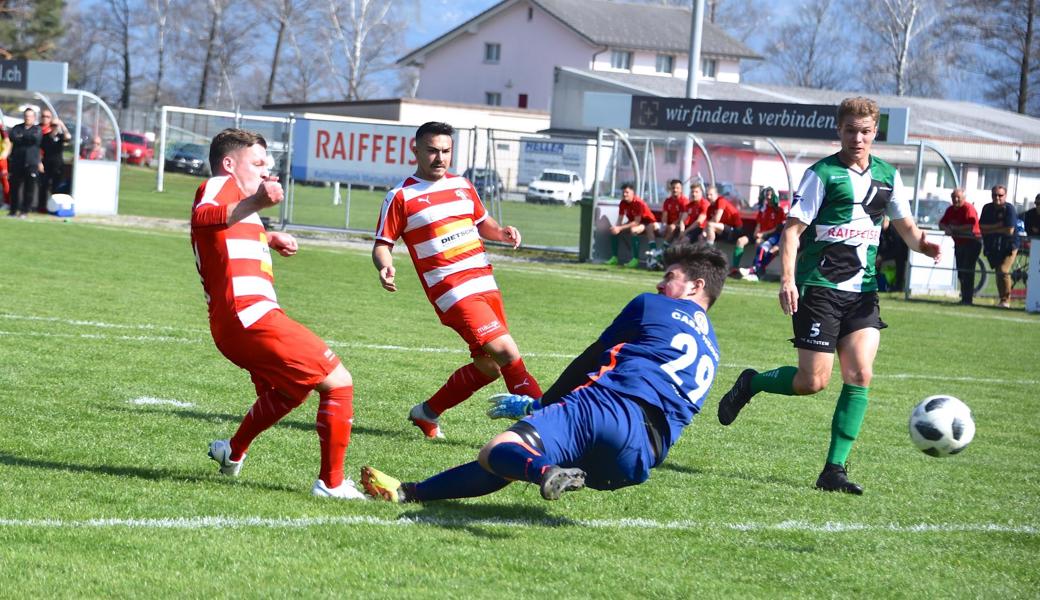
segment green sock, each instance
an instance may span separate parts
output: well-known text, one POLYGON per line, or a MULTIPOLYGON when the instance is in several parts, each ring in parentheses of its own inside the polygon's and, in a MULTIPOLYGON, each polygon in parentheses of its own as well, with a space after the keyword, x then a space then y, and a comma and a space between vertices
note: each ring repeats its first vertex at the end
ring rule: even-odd
POLYGON ((657 246, 656 241, 651 241, 650 243, 649 241, 649 246, 650 250, 656 250, 657 246))
POLYGON ((849 384, 844 384, 838 399, 831 425, 831 440, 827 458, 828 463, 843 465, 846 461, 856 438, 860 430, 868 404, 868 388, 849 384))
POLYGON ((783 366, 772 370, 756 374, 751 381, 751 391, 756 394, 760 392, 765 392, 790 396, 797 395, 793 388, 793 380, 797 372, 797 368, 792 366, 783 366))
POLYGON ((618 236, 611 236, 611 251, 613 257, 617 257, 619 249, 619 241, 618 236))
POLYGON ((632 244, 633 258, 639 259, 640 255, 640 246, 641 242, 639 236, 632 236, 632 244))
POLYGON ((740 260, 744 252, 744 248, 739 246, 734 248, 733 254, 733 258, 732 267, 735 268, 739 267, 740 260))

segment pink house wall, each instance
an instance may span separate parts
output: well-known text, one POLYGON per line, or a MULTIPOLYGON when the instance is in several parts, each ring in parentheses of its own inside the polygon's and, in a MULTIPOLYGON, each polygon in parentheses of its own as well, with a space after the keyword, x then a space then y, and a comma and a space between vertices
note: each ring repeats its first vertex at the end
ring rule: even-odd
POLYGON ((474 33, 466 32, 427 55, 416 94, 419 98, 467 103, 485 104, 485 92, 499 92, 502 96, 502 106, 517 108, 520 94, 528 94, 528 109, 549 110, 555 64, 590 69, 593 54, 601 49, 588 43, 553 17, 526 2, 519 2, 478 26, 474 33), (496 64, 484 63, 485 43, 497 43, 501 45, 500 61, 496 64), (533 8, 532 19, 528 20, 528 7, 533 8))

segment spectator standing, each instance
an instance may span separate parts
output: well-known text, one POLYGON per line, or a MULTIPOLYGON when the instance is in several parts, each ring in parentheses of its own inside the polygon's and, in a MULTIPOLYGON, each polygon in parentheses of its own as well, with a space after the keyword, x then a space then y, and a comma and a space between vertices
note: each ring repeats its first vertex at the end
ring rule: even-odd
POLYGON ((710 204, 705 197, 703 187, 701 183, 692 183, 690 187, 690 196, 687 207, 684 223, 687 238, 690 242, 695 243, 703 240, 704 236, 705 225, 707 220, 710 204))
POLYGON ((979 217, 973 205, 966 201, 964 189, 955 189, 951 194, 952 205, 947 208, 939 223, 944 232, 953 238, 955 256, 961 295, 961 304, 970 305, 972 301, 975 282, 975 265, 982 248, 980 237, 979 217))
POLYGON ((1024 213, 1023 219, 1027 236, 1031 238, 1035 238, 1040 237, 1040 194, 1037 194, 1034 200, 1034 207, 1024 213))
POLYGON ((31 108, 26 108, 23 114, 24 121, 11 129, 10 135, 12 149, 8 159, 9 175, 11 187, 11 201, 9 216, 24 218, 28 212, 37 192, 37 184, 41 167, 41 146, 42 134, 40 126, 36 122, 36 111, 31 108))
POLYGON ((639 236, 644 235, 648 241, 652 258, 656 258, 657 249, 656 245, 655 228, 656 218, 645 202, 635 194, 633 185, 625 183, 622 187, 622 196, 616 224, 610 228, 612 256, 605 264, 612 265, 618 265, 619 237, 627 233, 630 237, 632 252, 632 258, 624 265, 633 269, 639 265, 640 243, 639 236))
POLYGON ((64 161, 63 156, 64 150, 71 138, 69 130, 59 118, 55 117, 50 109, 43 109, 40 114, 42 138, 41 145, 43 170, 39 188, 38 207, 40 212, 46 212, 47 202, 52 194, 60 192, 64 181, 64 161))
POLYGON ((992 202, 983 207, 979 220, 980 231, 983 237, 983 252, 996 275, 999 298, 998 307, 1010 308, 1010 296, 1011 282, 1010 269, 1017 253, 1017 237, 1015 233, 1017 214, 1013 205, 1006 203, 1006 186, 996 184, 991 191, 992 202))
POLYGON ((664 228, 662 235, 665 248, 677 240, 682 238, 685 230, 685 216, 689 199, 682 194, 682 182, 676 178, 669 182, 670 194, 665 200, 661 209, 664 228))

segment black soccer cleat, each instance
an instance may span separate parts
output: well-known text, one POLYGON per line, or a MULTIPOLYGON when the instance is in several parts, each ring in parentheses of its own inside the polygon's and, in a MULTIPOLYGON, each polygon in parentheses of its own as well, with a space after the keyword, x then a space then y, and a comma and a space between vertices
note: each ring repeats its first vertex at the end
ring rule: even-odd
POLYGON ((546 500, 558 500, 564 492, 576 491, 584 488, 585 484, 586 473, 582 470, 577 468, 564 468, 553 465, 546 470, 540 488, 542 497, 546 500))
POLYGON ((751 380, 758 372, 749 368, 741 372, 731 389, 723 396, 718 405, 718 421, 725 426, 730 425, 736 418, 743 407, 750 401, 753 394, 751 390, 751 380))
POLYGON ((834 491, 859 495, 863 495, 863 487, 848 480, 846 468, 841 465, 830 463, 826 463, 815 485, 816 488, 825 491, 834 491))

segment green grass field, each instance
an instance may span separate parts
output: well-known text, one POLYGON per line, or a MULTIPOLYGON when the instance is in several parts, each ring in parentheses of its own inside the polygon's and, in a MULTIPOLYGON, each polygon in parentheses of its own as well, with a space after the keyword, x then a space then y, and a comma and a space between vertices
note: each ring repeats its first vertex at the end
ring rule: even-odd
MULTIPOLYGON (((354 188, 351 192, 348 211, 346 186, 341 187, 341 204, 333 205, 333 188, 295 185, 293 202, 289 222, 302 225, 349 229, 370 232, 375 229, 385 192, 354 188)), ((154 170, 142 167, 123 166, 122 171, 119 213, 124 214, 179 219, 186 219, 195 191, 204 179, 179 173, 165 173, 163 193, 156 193, 156 175, 154 170)), ((518 227, 522 233, 525 245, 556 248, 570 248, 577 253, 580 209, 576 206, 570 207, 528 204, 523 202, 506 201, 501 203, 502 222, 518 227)), ((277 222, 279 214, 276 210, 269 215, 277 222)))
MULTIPOLYGON (((255 441, 240 479, 221 478, 205 453, 210 440, 230 435, 254 398, 248 376, 221 357, 209 338, 205 306, 185 231, 39 218, 0 221, 5 250, 0 275, 0 597, 460 597, 969 597, 1035 598, 1040 587, 1040 467, 1033 459, 1038 447, 1040 318, 1015 312, 883 299, 884 332, 865 426, 851 458, 853 479, 867 487, 863 497, 828 494, 811 489, 823 461, 838 379, 816 398, 757 397, 731 428, 715 421, 716 402, 742 368, 790 364, 789 325, 776 306, 774 285, 731 282, 711 313, 723 354, 719 375, 700 415, 647 484, 611 493, 579 492, 545 503, 534 486, 518 484, 483 499, 417 506, 321 501, 308 496, 319 465, 313 399, 255 441), (973 408, 978 428, 974 443, 960 456, 935 460, 913 449, 907 436, 907 417, 914 403, 935 392, 957 395, 973 408)), ((468 357, 462 342, 436 320, 402 251, 397 253, 400 291, 392 296, 380 288, 366 250, 303 241, 298 257, 274 259, 280 300, 287 312, 328 340, 355 377, 357 411, 347 470, 369 464, 409 480, 473 459, 478 448, 506 424, 486 419, 484 397, 504 389, 499 382, 444 416, 447 441, 428 443, 404 418, 410 406, 426 398, 468 357)), ((588 266, 514 261, 499 253, 493 258, 515 337, 544 387, 604 328, 625 303, 655 283, 654 274, 588 266)), ((185 214, 185 194, 154 195, 126 187, 121 212, 170 217, 185 214)), ((188 196, 199 180, 177 182, 188 196)))

